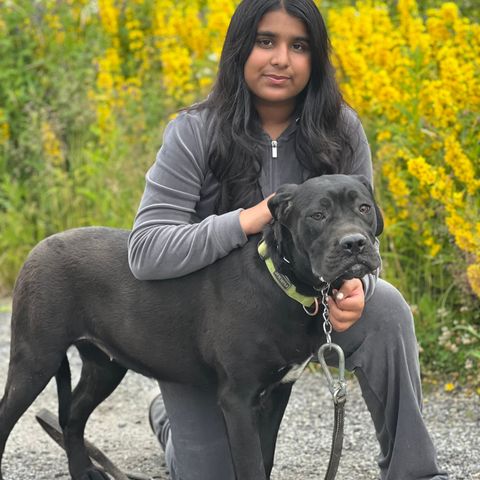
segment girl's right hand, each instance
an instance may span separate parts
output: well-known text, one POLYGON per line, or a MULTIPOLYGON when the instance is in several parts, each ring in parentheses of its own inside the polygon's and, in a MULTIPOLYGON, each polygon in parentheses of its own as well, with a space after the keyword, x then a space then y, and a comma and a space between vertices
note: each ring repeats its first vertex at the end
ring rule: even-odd
POLYGON ((260 233, 265 225, 269 223, 272 219, 271 213, 267 205, 268 200, 275 194, 272 194, 253 207, 240 211, 240 225, 246 235, 250 235, 260 233))

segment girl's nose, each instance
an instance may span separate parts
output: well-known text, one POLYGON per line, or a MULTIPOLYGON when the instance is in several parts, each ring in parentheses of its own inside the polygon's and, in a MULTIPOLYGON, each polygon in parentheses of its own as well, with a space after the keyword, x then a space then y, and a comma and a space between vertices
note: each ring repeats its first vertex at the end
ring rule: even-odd
POLYGON ((289 51, 287 45, 279 45, 272 51, 271 64, 279 67, 284 68, 289 65, 289 51))

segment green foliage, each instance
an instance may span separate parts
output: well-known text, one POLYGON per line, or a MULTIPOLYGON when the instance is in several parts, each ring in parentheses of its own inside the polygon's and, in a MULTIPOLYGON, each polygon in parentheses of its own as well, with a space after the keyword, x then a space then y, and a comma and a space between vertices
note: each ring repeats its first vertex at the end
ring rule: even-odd
POLYGON ((108 40, 97 16, 90 16, 86 25, 79 24, 81 17, 65 2, 59 2, 52 11, 48 3, 24 1, 0 10, 0 125, 8 125, 7 139, 0 140, 0 291, 8 292, 29 250, 39 241, 50 234, 73 227, 96 224, 130 228, 142 191, 144 174, 159 147, 165 114, 162 96, 158 95, 159 79, 151 79, 154 86, 140 108, 131 101, 114 113, 124 121, 116 123, 106 139, 97 122, 96 103, 91 100, 97 89, 98 58, 103 54, 108 40), (148 132, 141 136, 132 125, 143 125, 148 132))

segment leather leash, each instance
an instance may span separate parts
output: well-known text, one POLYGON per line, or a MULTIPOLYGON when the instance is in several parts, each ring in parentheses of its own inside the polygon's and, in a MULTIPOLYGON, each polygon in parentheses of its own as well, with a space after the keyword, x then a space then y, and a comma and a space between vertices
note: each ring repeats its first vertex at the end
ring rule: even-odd
POLYGON ((339 464, 343 447, 344 429, 345 406, 347 393, 346 388, 346 383, 344 377, 344 363, 345 365, 343 350, 337 344, 331 343, 325 343, 320 349, 318 354, 320 362, 328 381, 328 387, 332 395, 334 406, 334 425, 329 463, 325 477, 325 480, 331 480, 335 479, 339 464), (335 349, 339 357, 339 375, 337 379, 332 379, 330 372, 324 358, 325 350, 335 349))
MULTIPOLYGON (((88 455, 92 460, 115 480, 154 480, 151 476, 144 475, 140 473, 132 472, 127 472, 125 473, 116 466, 105 453, 87 440, 85 440, 85 445, 88 455)), ((45 431, 61 448, 65 449, 64 443, 63 432, 58 422, 57 418, 53 413, 46 409, 42 409, 35 416, 41 426, 45 431)))
POLYGON ((331 341, 332 326, 329 319, 329 313, 327 301, 328 290, 330 286, 328 284, 322 291, 323 318, 324 320, 323 328, 325 333, 327 342, 320 347, 318 354, 319 360, 327 380, 329 390, 332 395, 334 406, 334 425, 329 463, 325 477, 325 480, 334 480, 336 476, 341 456, 343 446, 344 430, 345 405, 347 397, 347 391, 345 377, 345 360, 344 353, 341 347, 331 341), (334 379, 331 374, 325 359, 325 354, 333 349, 337 352, 339 369, 338 377, 334 379))

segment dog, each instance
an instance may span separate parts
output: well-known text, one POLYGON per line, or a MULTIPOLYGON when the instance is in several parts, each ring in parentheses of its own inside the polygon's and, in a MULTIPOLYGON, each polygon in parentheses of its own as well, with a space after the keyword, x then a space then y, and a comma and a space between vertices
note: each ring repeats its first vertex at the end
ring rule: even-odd
MULTIPOLYGON (((258 236, 251 237, 246 245, 211 265, 181 278, 157 281, 139 281, 131 274, 127 259, 128 231, 99 227, 88 227, 66 231, 45 239, 32 250, 20 272, 14 288, 10 361, 5 392, 0 404, 0 462, 10 430, 54 375, 57 381, 60 419, 71 477, 75 480, 107 480, 106 475, 92 464, 83 444, 84 425, 94 409, 113 392, 129 369, 158 380, 197 385, 216 385, 227 429, 235 473, 238 480, 265 480, 270 478, 278 429, 300 366, 304 366, 324 341, 321 315, 311 317, 273 281, 264 261, 257 252, 258 236), (83 363, 81 378, 72 394, 67 350, 72 344, 79 350, 83 363)), ((367 180, 362 176, 328 175, 311 179, 300 185, 286 184, 267 203, 274 219, 263 233, 268 253, 277 270, 291 280, 299 293, 317 297, 326 284, 339 287, 345 279, 360 278, 380 267, 380 258, 374 243, 383 228, 383 220, 367 180)))

